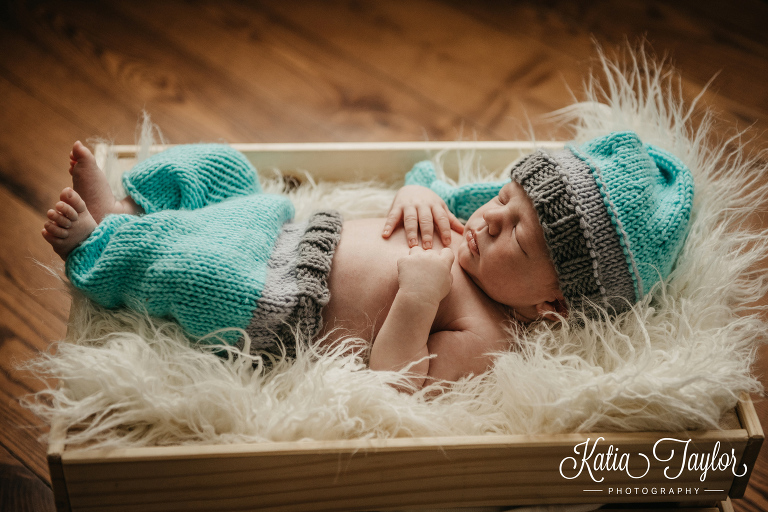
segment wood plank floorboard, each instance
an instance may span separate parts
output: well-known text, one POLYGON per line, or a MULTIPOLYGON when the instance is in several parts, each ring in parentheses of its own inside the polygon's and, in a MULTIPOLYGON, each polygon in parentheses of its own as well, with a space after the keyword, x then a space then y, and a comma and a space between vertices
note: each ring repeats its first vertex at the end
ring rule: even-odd
POLYGON ((50 490, 42 480, 17 459, 0 445, 0 510, 11 512, 51 512, 55 510, 53 495, 50 490))
MULTIPOLYGON (((51 496, 40 423, 18 400, 46 386, 17 366, 64 337, 70 301, 60 280, 36 263, 48 265, 60 274, 62 266, 40 236, 46 212, 69 181, 67 157, 73 141, 97 137, 132 144, 141 110, 148 111, 171 143, 209 141, 252 142, 451 140, 459 138, 484 140, 528 138, 532 126, 538 139, 568 138, 567 130, 546 120, 544 114, 571 104, 596 61, 596 44, 611 54, 645 37, 649 49, 673 62, 681 73, 681 92, 689 103, 703 91, 702 102, 718 111, 718 135, 725 137, 750 126, 749 149, 768 149, 768 2, 743 0, 725 3, 709 0, 650 1, 626 0, 520 2, 433 0, 378 2, 372 0, 134 1, 17 0, 0 3, 0 206, 4 220, 0 224, 0 510, 51 510, 51 496)), ((762 451, 744 499, 734 501, 735 511, 768 511, 768 450, 762 451)), ((765 346, 754 371, 768 384, 765 346)), ((768 402, 755 396, 757 412, 767 426, 768 402)), ((767 213, 756 210, 752 225, 768 226, 767 213)))
MULTIPOLYGON (((452 121, 455 135, 463 134, 467 138, 515 139, 525 135, 520 129, 525 114, 534 117, 565 105, 567 94, 563 73, 576 81, 577 75, 560 61, 563 57, 540 44, 532 43, 526 46, 526 52, 520 52, 521 42, 517 36, 497 30, 438 2, 416 1, 409 3, 409 16, 402 16, 396 4, 386 2, 361 4, 355 16, 329 19, 327 26, 320 27, 314 22, 327 5, 308 1, 288 4, 277 2, 261 2, 261 6, 276 20, 293 30, 308 34, 319 45, 355 63, 370 74, 410 92, 419 97, 428 96, 431 104, 450 109, 454 114, 452 121), (499 121, 510 121, 511 130, 505 125, 499 121), (355 34, 367 34, 364 39, 355 34)), ((335 7, 340 9, 344 2, 334 2, 335 7)))

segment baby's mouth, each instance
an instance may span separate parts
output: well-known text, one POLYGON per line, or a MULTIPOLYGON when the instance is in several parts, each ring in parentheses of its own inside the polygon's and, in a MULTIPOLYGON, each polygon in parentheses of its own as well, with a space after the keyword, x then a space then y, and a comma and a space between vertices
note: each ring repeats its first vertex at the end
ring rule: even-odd
POLYGON ((471 252, 475 253, 479 256, 480 254, 475 232, 471 229, 467 229, 465 236, 469 247, 471 252))

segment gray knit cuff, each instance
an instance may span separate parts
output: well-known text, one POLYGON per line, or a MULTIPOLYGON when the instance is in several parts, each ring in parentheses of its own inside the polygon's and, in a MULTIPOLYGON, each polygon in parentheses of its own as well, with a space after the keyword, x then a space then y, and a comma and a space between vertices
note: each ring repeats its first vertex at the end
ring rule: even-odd
POLYGON ((265 351, 279 356, 284 348, 289 357, 296 357, 295 338, 298 331, 302 340, 309 342, 322 328, 322 308, 329 302, 330 294, 327 283, 334 253, 340 239, 343 221, 340 213, 329 210, 314 213, 307 222, 287 223, 277 241, 270 257, 266 282, 250 323, 246 331, 251 339, 251 353, 265 351))
POLYGON ((601 306, 613 314, 623 311, 636 302, 635 290, 617 232, 610 219, 590 166, 567 149, 550 154, 540 150, 515 165, 511 172, 512 179, 521 184, 533 203, 539 217, 550 253, 559 278, 560 287, 569 307, 579 309, 591 316, 599 314, 590 304, 601 306))

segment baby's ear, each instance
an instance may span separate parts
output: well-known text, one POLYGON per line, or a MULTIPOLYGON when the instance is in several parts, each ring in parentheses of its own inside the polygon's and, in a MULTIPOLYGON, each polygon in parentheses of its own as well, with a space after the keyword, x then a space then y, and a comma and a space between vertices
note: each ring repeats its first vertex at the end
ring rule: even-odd
POLYGON ((556 298, 553 300, 540 303, 536 306, 538 316, 544 319, 556 321, 562 318, 568 318, 568 310, 564 298, 556 298))

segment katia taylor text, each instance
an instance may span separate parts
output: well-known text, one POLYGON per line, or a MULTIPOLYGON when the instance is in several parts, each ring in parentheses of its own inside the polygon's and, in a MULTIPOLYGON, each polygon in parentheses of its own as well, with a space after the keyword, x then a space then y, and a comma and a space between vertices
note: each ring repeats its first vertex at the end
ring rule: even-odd
MULTIPOLYGON (((575 457, 567 457, 562 460, 559 467, 560 475, 566 479, 575 479, 586 472, 595 484, 603 482, 605 478, 602 473, 623 472, 632 479, 640 479, 647 475, 652 465, 650 457, 643 453, 620 452, 613 444, 605 446, 603 437, 598 437, 592 442, 590 438, 574 447, 575 457), (637 463, 636 459, 642 459, 642 463, 637 463), (630 465, 634 468, 631 472, 630 465), (634 464, 630 464, 631 459, 634 464)), ((695 450, 690 439, 662 438, 653 445, 652 456, 654 460, 663 463, 669 463, 664 470, 664 476, 670 480, 675 480, 686 470, 700 473, 699 480, 704 483, 708 472, 730 470, 735 477, 744 476, 748 470, 746 464, 737 469, 738 461, 733 448, 729 452, 721 450, 720 441, 716 442, 711 451, 703 453, 695 450), (676 457, 677 452, 682 453, 676 457)))

